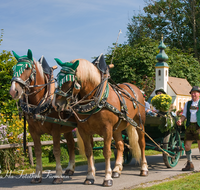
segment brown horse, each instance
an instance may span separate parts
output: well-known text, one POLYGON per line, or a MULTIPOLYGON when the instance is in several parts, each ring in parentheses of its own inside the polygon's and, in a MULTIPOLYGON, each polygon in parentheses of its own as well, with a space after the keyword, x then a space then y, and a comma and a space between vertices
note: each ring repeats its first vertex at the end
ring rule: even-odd
POLYGON ((123 167, 123 157, 124 145, 121 132, 126 128, 129 138, 129 143, 137 161, 141 161, 141 169, 140 176, 148 176, 148 168, 145 156, 145 140, 144 133, 139 129, 132 126, 133 125, 137 126, 144 130, 144 125, 146 116, 145 113, 144 100, 140 90, 135 86, 131 84, 122 84, 115 86, 111 85, 107 81, 109 75, 108 71, 103 73, 95 65, 84 59, 77 59, 70 62, 63 63, 59 59, 55 59, 62 68, 58 75, 57 82, 58 80, 58 87, 55 91, 56 96, 55 96, 52 104, 56 110, 69 110, 74 112, 77 122, 78 129, 84 143, 85 153, 88 160, 88 172, 84 184, 93 184, 95 179, 95 171, 92 148, 90 141, 91 136, 94 134, 98 134, 104 137, 104 143, 103 154, 105 158, 105 178, 102 186, 112 186, 113 182, 112 177, 119 177, 123 167), (112 173, 110 164, 111 150, 111 143, 112 137, 114 138, 117 151, 117 156, 115 166, 112 173), (137 102, 132 100, 137 99, 137 102))
MULTIPOLYGON (((36 159, 36 172, 34 178, 30 181, 33 183, 40 183, 42 180, 42 160, 41 153, 42 155, 41 143, 40 139, 41 135, 46 133, 52 135, 53 139, 53 151, 56 161, 56 176, 53 181, 53 183, 63 183, 62 173, 62 169, 60 161, 60 141, 61 133, 64 133, 64 137, 66 138, 69 152, 69 161, 68 166, 65 172, 65 175, 73 175, 75 166, 75 155, 74 151, 75 147, 75 144, 72 132, 74 128, 67 126, 62 126, 57 124, 46 122, 37 121, 33 119, 34 114, 39 113, 44 116, 48 115, 50 117, 55 118, 59 118, 57 112, 53 109, 51 104, 53 99, 55 87, 53 76, 53 68, 50 68, 43 57, 40 60, 40 62, 33 59, 31 50, 28 50, 27 56, 18 56, 14 51, 13 53, 18 62, 13 68, 14 73, 13 74, 12 84, 10 89, 10 93, 13 99, 20 100, 21 107, 27 119, 29 127, 29 131, 33 139, 36 159), (42 62, 46 70, 45 72, 42 66, 42 62)), ((70 117, 69 121, 75 121, 74 117, 70 117)))

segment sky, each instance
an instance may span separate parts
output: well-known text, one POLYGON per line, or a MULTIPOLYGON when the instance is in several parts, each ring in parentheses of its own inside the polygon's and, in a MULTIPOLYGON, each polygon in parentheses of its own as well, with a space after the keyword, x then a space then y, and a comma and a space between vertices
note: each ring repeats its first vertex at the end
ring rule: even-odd
MULTIPOLYGON (((118 37, 118 44, 124 44, 127 40, 127 26, 133 16, 143 12, 143 8, 145 4, 144 0, 63 0, 5 0, 0 0, 0 29, 3 29, 3 40, 0 45, 0 53, 2 50, 15 51, 20 56, 27 54, 28 49, 31 49, 34 58, 37 60, 43 55, 51 67, 57 64, 53 58, 58 58, 64 62, 79 58, 83 58, 93 62, 93 58, 98 56, 102 53, 104 54, 108 53, 109 47, 114 47, 113 43, 116 43, 118 37), (120 29, 122 33, 119 35, 120 29)), ((58 69, 54 71, 54 77, 59 72, 60 68, 58 66, 58 69)))

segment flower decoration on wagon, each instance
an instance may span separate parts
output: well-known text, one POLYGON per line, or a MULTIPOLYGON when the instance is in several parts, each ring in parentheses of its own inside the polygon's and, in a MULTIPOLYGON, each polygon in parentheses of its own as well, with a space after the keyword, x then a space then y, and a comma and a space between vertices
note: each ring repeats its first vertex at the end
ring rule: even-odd
POLYGON ((151 102, 154 107, 158 110, 162 112, 166 112, 170 110, 169 109, 172 103, 172 97, 166 94, 160 94, 162 95, 157 95, 152 98, 151 102))
POLYGON ((183 112, 183 108, 181 108, 181 109, 177 111, 177 116, 180 117, 182 116, 183 112))

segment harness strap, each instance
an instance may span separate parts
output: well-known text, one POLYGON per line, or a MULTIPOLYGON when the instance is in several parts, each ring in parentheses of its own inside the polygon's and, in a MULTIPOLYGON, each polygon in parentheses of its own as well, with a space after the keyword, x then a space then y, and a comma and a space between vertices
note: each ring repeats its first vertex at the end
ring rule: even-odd
MULTIPOLYGON (((136 107, 136 103, 134 103, 139 101, 137 101, 137 97, 134 90, 133 90, 131 86, 125 83, 124 83, 132 92, 134 94, 135 98, 136 101, 134 101, 132 98, 132 102, 135 109, 136 107)), ((127 93, 131 96, 128 92, 127 93)), ((138 105, 137 104, 137 106, 138 106, 138 105)))
POLYGON ((36 105, 28 104, 28 103, 21 100, 19 100, 19 102, 20 106, 23 111, 24 112, 28 114, 31 114, 29 113, 34 114, 43 113, 47 111, 51 106, 50 107, 51 103, 51 99, 50 99, 47 101, 39 107, 39 108, 38 110, 38 105, 36 105))
POLYGON ((118 97, 120 102, 121 110, 127 112, 128 111, 124 98, 121 93, 121 92, 116 90, 116 88, 113 88, 113 85, 112 87, 114 91, 118 97))
POLYGON ((25 80, 24 82, 20 77, 14 77, 11 79, 11 83, 14 81, 18 83, 23 85, 24 86, 28 86, 25 80))
POLYGON ((114 113, 128 122, 132 125, 132 126, 137 127, 138 125, 135 121, 126 115, 125 113, 121 112, 116 108, 107 102, 106 101, 104 105, 105 107, 106 108, 114 113))
MULTIPOLYGON (((118 97, 120 102, 120 106, 123 113, 126 115, 128 111, 124 98, 121 93, 121 92, 116 90, 116 88, 113 88, 113 85, 112 87, 114 91, 118 97)), ((123 118, 119 116, 119 120, 116 127, 115 126, 114 130, 115 132, 118 128, 121 122, 124 117, 123 118)))
MULTIPOLYGON (((142 123, 141 114, 140 114, 138 102, 137 97, 134 90, 133 90, 131 86, 125 83, 124 84, 131 90, 135 97, 137 106, 138 107, 138 111, 140 123, 142 126, 142 130, 144 127, 142 123)), ((132 99, 133 105, 135 104, 135 103, 132 99)))

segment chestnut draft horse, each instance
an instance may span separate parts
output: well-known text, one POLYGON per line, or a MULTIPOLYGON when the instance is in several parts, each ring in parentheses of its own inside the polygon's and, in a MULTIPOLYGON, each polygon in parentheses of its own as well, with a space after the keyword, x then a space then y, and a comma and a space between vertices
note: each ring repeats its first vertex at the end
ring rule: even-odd
MULTIPOLYGON (((62 126, 58 124, 51 123, 44 121, 45 122, 38 121, 33 118, 34 114, 39 113, 44 116, 48 115, 50 117, 55 118, 59 118, 57 113, 52 107, 52 102, 54 94, 55 86, 53 76, 53 68, 50 68, 46 62, 44 57, 42 56, 40 60, 36 61, 33 59, 31 50, 28 50, 27 56, 18 56, 14 51, 13 53, 18 62, 13 68, 13 73, 12 84, 10 89, 10 93, 13 99, 18 100, 19 98, 20 105, 25 115, 28 122, 29 131, 33 139, 36 159, 36 171, 35 175, 31 181, 31 183, 40 183, 42 180, 42 160, 41 153, 42 155, 41 143, 40 139, 41 135, 46 133, 52 135, 53 139, 53 151, 56 161, 56 176, 53 181, 54 184, 61 183, 63 182, 62 173, 62 169, 60 161, 60 141, 61 133, 65 133, 64 134, 65 139, 66 137, 69 154, 69 161, 68 166, 65 172, 65 175, 73 175, 75 166, 75 155, 74 151, 75 147, 75 144, 72 132, 73 128, 69 126, 62 126)), ((76 121, 72 116, 68 121, 76 121)))
POLYGON ((144 130, 144 125, 146 117, 145 113, 144 100, 140 90, 132 84, 127 83, 114 86, 107 81, 109 76, 108 67, 106 71, 100 71, 94 64, 84 59, 77 59, 70 62, 63 62, 56 58, 57 62, 62 68, 57 77, 58 87, 55 91, 56 96, 55 96, 52 104, 57 111, 69 110, 74 112, 77 123, 78 130, 83 141, 85 149, 85 153, 88 161, 88 172, 84 184, 93 184, 95 179, 95 170, 93 158, 93 153, 90 139, 93 134, 98 134, 104 138, 104 143, 103 154, 105 158, 105 178, 102 186, 113 186, 113 177, 119 177, 123 167, 123 157, 124 145, 121 132, 125 129, 127 129, 127 133, 129 137, 129 143, 137 161, 141 161, 141 169, 140 176, 148 176, 148 168, 145 156, 145 140, 144 133, 139 129, 131 125, 137 126, 144 130), (112 137, 114 138, 117 151, 117 156, 115 166, 112 173, 110 162, 111 152, 111 143, 112 137))

